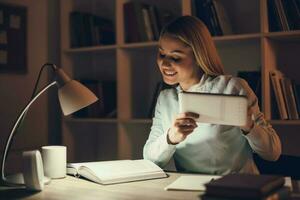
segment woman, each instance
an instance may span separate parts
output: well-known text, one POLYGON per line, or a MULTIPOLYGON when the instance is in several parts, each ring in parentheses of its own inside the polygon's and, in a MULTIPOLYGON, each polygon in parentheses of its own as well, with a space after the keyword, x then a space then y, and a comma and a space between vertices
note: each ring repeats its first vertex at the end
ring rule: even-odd
POLYGON ((174 88, 163 90, 160 94, 158 98, 155 110, 155 114, 149 137, 144 147, 144 158, 152 161, 162 167, 166 165, 173 156, 178 171, 214 174, 243 173, 249 173, 258 174, 259 172, 252 158, 252 153, 255 152, 264 159, 274 161, 278 159, 281 153, 281 143, 279 138, 273 128, 266 121, 259 109, 257 98, 246 82, 242 79, 230 76, 224 74, 223 66, 218 55, 210 34, 208 30, 202 22, 196 18, 191 16, 184 16, 176 19, 165 26, 161 33, 159 41, 159 50, 157 58, 157 62, 163 78, 164 82, 170 85, 175 85, 174 88), (182 91, 229 94, 242 95, 246 95, 248 100, 248 122, 246 126, 240 127, 224 125, 208 124, 195 123, 195 119, 200 116, 194 113, 178 113, 178 93, 182 91))

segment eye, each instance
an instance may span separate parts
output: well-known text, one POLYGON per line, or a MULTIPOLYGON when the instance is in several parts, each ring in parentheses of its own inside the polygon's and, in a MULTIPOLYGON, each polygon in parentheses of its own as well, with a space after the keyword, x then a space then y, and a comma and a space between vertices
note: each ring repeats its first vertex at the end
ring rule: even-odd
POLYGON ((159 57, 161 58, 165 58, 167 56, 161 53, 159 53, 159 57))
POLYGON ((181 59, 180 58, 176 58, 172 57, 171 60, 176 63, 180 62, 181 59))

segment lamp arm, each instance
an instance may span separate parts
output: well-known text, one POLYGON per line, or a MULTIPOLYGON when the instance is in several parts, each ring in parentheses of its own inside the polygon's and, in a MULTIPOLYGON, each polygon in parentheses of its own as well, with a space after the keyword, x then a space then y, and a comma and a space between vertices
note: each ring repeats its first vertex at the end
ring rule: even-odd
POLYGON ((21 112, 18 117, 14 125, 6 142, 5 148, 2 159, 1 168, 1 178, 3 182, 6 182, 5 172, 5 163, 8 153, 11 141, 18 126, 23 117, 29 108, 41 94, 42 94, 48 89, 54 85, 58 84, 57 83, 56 81, 53 81, 38 92, 29 102, 21 112))
MULTIPOLYGON (((38 86, 41 76, 43 72, 46 67, 51 67, 51 69, 52 69, 54 73, 57 69, 56 65, 51 63, 45 63, 41 68, 39 72, 37 80, 36 80, 32 94, 30 98, 30 102, 33 99, 36 94, 37 90, 38 90, 38 86)), ((20 128, 21 125, 22 127, 23 120, 24 120, 26 116, 26 111, 23 116, 20 120, 20 122, 19 122, 17 127, 15 129, 16 135, 17 133, 17 132, 20 128)), ((12 142, 13 141, 9 142, 12 143, 12 142)), ((51 80, 52 81, 55 79, 51 80)))

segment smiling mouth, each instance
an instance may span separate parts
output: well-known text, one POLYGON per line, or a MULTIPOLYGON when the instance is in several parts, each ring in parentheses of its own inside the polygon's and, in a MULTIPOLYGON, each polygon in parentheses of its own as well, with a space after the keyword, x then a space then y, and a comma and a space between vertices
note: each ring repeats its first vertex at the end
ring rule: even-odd
POLYGON ((168 71, 164 70, 163 73, 165 76, 173 76, 177 74, 177 72, 172 71, 168 71))

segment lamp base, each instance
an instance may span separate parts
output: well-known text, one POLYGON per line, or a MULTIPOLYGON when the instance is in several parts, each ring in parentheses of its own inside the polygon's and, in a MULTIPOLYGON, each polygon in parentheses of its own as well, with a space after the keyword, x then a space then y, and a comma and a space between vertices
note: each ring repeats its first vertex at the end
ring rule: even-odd
MULTIPOLYGON (((8 183, 6 184, 11 185, 24 186, 25 184, 23 173, 19 173, 11 175, 5 177, 5 183, 8 183)), ((43 181, 45 185, 49 184, 51 182, 51 178, 44 176, 44 177, 43 181)))

